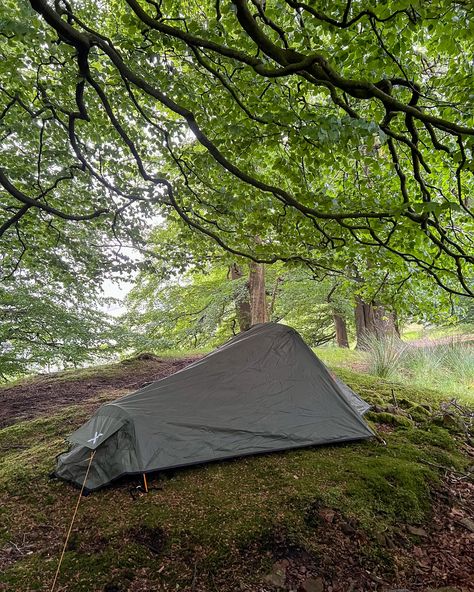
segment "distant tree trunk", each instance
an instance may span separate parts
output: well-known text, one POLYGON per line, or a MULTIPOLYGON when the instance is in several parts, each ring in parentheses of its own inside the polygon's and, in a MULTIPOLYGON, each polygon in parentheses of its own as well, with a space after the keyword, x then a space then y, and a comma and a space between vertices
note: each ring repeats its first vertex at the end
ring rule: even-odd
POLYGON ((387 310, 384 306, 365 302, 358 297, 356 301, 355 314, 355 318, 357 342, 356 349, 364 349, 364 338, 368 335, 372 335, 381 338, 395 333, 399 336, 396 313, 392 311, 387 310))
POLYGON ((283 283, 284 279, 283 276, 278 276, 275 281, 275 284, 273 290, 271 294, 271 298, 270 302, 268 306, 268 315, 267 313, 268 320, 271 320, 274 312, 276 299, 278 294, 280 284, 283 283))
MULTIPOLYGON (((248 294, 248 286, 245 294, 239 293, 235 300, 235 306, 237 319, 239 326, 241 332, 249 329, 252 323, 251 310, 248 294)), ((232 280, 235 280, 243 277, 243 272, 241 267, 238 264, 234 263, 229 267, 229 275, 232 280)))
POLYGON ((260 323, 264 323, 268 321, 265 284, 265 269, 263 264, 258 263, 251 261, 249 265, 250 270, 249 277, 250 306, 251 312, 251 324, 254 325, 260 323))
POLYGON ((347 327, 345 319, 343 316, 335 312, 334 311, 333 318, 335 327, 337 346, 344 348, 349 348, 349 344, 347 331, 347 327))

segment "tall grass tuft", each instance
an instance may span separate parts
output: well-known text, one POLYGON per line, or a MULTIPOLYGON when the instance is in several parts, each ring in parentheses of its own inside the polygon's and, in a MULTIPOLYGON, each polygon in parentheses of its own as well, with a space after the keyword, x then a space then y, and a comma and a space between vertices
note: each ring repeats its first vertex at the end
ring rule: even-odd
POLYGON ((428 384, 433 387, 454 395, 462 392, 472 394, 474 399, 474 347, 468 343, 452 341, 451 343, 435 344, 428 344, 422 347, 408 347, 404 362, 405 379, 409 379, 414 384, 428 384))
POLYGON ((391 379, 397 376, 400 372, 406 347, 396 334, 390 334, 383 337, 379 337, 368 333, 364 338, 362 344, 368 355, 368 371, 372 374, 387 379, 391 379))

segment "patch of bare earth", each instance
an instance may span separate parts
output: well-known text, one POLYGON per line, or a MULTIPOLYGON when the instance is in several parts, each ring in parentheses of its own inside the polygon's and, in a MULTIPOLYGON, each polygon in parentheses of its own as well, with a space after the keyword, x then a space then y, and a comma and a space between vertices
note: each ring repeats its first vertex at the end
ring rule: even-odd
POLYGON ((77 378, 71 378, 61 373, 57 374, 41 375, 31 380, 9 387, 5 387, 0 390, 0 429, 23 420, 27 420, 50 414, 68 406, 86 403, 92 410, 104 401, 97 401, 97 397, 106 392, 110 394, 110 398, 114 398, 138 389, 150 382, 161 379, 182 369, 199 358, 191 357, 172 359, 161 359, 155 356, 147 354, 141 357, 118 364, 114 367, 113 372, 99 373, 85 377, 79 373, 77 378))

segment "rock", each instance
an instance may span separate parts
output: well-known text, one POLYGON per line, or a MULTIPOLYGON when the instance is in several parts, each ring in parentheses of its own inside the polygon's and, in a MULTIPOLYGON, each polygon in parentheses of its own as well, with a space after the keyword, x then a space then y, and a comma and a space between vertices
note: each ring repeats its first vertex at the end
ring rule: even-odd
POLYGON ((427 531, 424 529, 420 527, 410 526, 410 524, 407 528, 407 530, 410 534, 421 537, 427 537, 428 535, 427 531))
POLYGON ((432 420, 434 424, 445 428, 450 431, 455 432, 466 432, 466 427, 463 421, 460 417, 455 416, 448 413, 445 413, 441 416, 436 417, 432 420))
POLYGON ((308 577, 302 584, 300 588, 300 592, 324 592, 324 583, 322 577, 308 577))
POLYGON ((395 542, 392 537, 388 536, 386 536, 386 544, 387 548, 392 549, 396 549, 397 546, 395 542))
POLYGON ((328 508, 324 508, 320 510, 319 510, 318 514, 321 519, 325 522, 328 523, 332 523, 334 519, 335 513, 335 511, 328 508))
POLYGON ((378 412, 370 411, 366 413, 365 417, 371 420, 376 422, 394 426, 405 427, 409 427, 414 425, 413 421, 404 415, 400 414, 392 413, 385 411, 378 412))
POLYGON ((264 577, 264 581, 274 587, 281 588, 285 588, 286 578, 286 568, 289 564, 288 560, 283 560, 274 563, 271 572, 264 577))
POLYGON ((474 521, 467 517, 465 517, 461 519, 460 518, 459 523, 462 525, 467 529, 474 533, 474 521))
POLYGON ((408 409, 416 405, 416 403, 406 398, 401 398, 397 399, 398 406, 404 409, 408 409))

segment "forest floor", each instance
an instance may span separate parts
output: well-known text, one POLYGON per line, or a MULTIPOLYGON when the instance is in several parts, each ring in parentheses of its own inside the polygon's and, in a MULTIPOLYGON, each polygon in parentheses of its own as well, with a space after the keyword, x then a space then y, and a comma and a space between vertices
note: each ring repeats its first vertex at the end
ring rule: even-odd
MULTIPOLYGON (((374 406, 367 417, 386 442, 386 446, 375 440, 352 444, 320 447, 222 462, 156 475, 150 479, 151 493, 133 500, 129 490, 137 483, 127 480, 82 499, 62 567, 57 592, 152 592, 157 591, 216 592, 303 592, 474 591, 474 444, 472 433, 473 410, 447 401, 441 392, 393 383, 334 366, 336 373, 374 406)), ((56 455, 65 448, 64 437, 80 425, 98 405, 184 367, 196 358, 168 359, 145 356, 118 364, 41 376, 1 389, 0 470, 0 591, 11 592, 49 591, 78 492, 66 483, 49 479, 56 455)))

